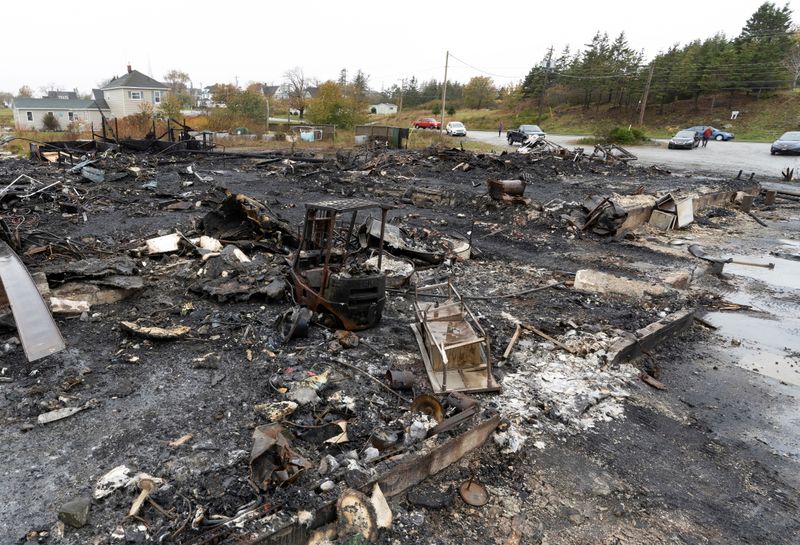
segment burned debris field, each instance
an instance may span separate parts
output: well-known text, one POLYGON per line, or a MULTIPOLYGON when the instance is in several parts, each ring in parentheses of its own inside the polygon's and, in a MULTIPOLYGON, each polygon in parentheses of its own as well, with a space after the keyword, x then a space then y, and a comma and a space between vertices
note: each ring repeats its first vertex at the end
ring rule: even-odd
POLYGON ((735 274, 748 259, 714 257, 768 255, 774 272, 797 270, 798 204, 791 191, 768 189, 771 180, 640 167, 623 150, 599 149, 593 154, 553 147, 520 153, 480 154, 459 149, 241 152, 142 152, 113 147, 0 160, 0 236, 5 263, 20 259, 53 315, 65 347, 37 360, 17 329, 29 308, 15 307, 9 272, 2 277, 7 298, 0 298, 1 542, 6 543, 171 543, 199 545, 260 543, 509 544, 534 543, 792 543, 800 532, 797 417, 784 414, 797 404, 799 352, 782 343, 780 372, 734 362, 717 316, 794 317, 800 304, 795 287, 735 274))

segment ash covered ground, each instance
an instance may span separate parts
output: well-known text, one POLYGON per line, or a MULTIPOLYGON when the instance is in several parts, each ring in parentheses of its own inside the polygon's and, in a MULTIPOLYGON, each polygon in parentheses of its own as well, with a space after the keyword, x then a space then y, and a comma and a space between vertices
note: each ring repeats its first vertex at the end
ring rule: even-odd
POLYGON ((422 447, 412 436, 408 399, 431 390, 413 332, 413 299, 407 287, 389 291, 380 325, 357 333, 358 344, 322 326, 312 326, 308 337, 284 343, 275 322, 293 304, 287 280, 291 230, 299 231, 307 202, 336 198, 365 198, 393 206, 388 219, 420 244, 440 249, 442 236, 472 239, 472 258, 416 267, 421 279, 448 279, 463 293, 489 335, 501 393, 473 395, 482 404, 478 418, 499 414, 503 423, 485 445, 390 502, 394 523, 378 535, 379 543, 791 543, 798 533, 797 453, 780 455, 738 436, 727 420, 745 420, 755 429, 772 407, 796 404, 797 388, 777 383, 762 384, 722 358, 708 329, 697 325, 633 362, 610 366, 604 358, 615 340, 679 310, 724 306, 725 289, 675 239, 686 237, 722 248, 731 246, 730 233, 751 244, 783 233, 780 220, 797 216, 790 204, 768 208, 773 223, 768 236, 744 214, 725 207, 698 211, 690 228, 666 234, 646 226, 624 237, 603 237, 581 228, 583 200, 590 195, 687 194, 744 188, 751 182, 610 164, 514 154, 480 155, 456 150, 345 152, 315 162, 112 153, 94 165, 126 176, 113 181, 89 182, 59 166, 15 159, 0 162, 0 188, 24 173, 51 188, 27 199, 5 198, 0 211, 7 238, 32 273, 45 273, 50 292, 64 298, 91 285, 97 299, 89 311, 55 316, 68 349, 30 364, 19 345, 8 313, 0 321, 2 453, 0 527, 3 543, 246 542, 280 516, 318 509, 391 467, 396 455, 412 455, 422 447), (307 463, 293 480, 261 489, 251 481, 248 465, 255 427, 270 423, 277 403, 286 403, 300 388, 315 393, 277 420, 290 435, 293 455, 307 463), (189 241, 207 233, 207 215, 225 204, 227 192, 255 198, 284 231, 242 231, 224 244, 241 249, 248 262, 227 251, 204 260, 189 241), (158 479, 158 489, 135 517, 126 517, 139 489, 123 487, 92 501, 87 524, 78 530, 58 522, 57 514, 67 501, 92 496, 99 478, 120 465, 158 479), (661 285, 674 273, 688 273, 693 287, 638 298, 578 291, 570 286, 578 269, 593 269, 661 285), (487 194, 487 179, 526 179, 526 205, 497 202, 487 194), (390 367, 415 373, 414 390, 394 394, 376 383, 390 367), (470 477, 487 486, 491 501, 481 508, 464 504, 455 489, 470 477), (189 331, 172 340, 155 340, 130 332, 120 322, 189 331), (571 350, 525 331, 507 360, 500 359, 518 322, 531 324, 571 350), (146 240, 178 232, 179 250, 151 256, 144 248, 146 240), (375 456, 369 440, 378 432, 397 436, 394 447, 375 456), (84 409, 63 420, 39 425, 37 416, 68 407, 84 409), (331 427, 347 420, 347 442, 331 442, 331 427), (642 371, 668 385, 665 391, 651 389, 638 378, 642 371), (731 407, 746 383, 749 403, 731 407), (555 287, 507 298, 552 282, 555 287), (728 403, 727 419, 712 410, 728 403))

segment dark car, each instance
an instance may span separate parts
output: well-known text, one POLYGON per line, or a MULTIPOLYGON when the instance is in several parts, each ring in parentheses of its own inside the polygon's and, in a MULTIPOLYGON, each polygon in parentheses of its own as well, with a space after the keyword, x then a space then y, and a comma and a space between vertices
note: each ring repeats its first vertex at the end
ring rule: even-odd
MULTIPOLYGON (((717 141, 726 141, 734 139, 735 135, 729 132, 720 130, 711 126, 712 132, 710 138, 717 141)), ((693 126, 684 130, 688 130, 695 131, 701 139, 704 132, 708 126, 693 126)))
POLYGON ((692 149, 698 147, 700 140, 698 133, 690 129, 685 130, 681 130, 669 141, 668 146, 669 149, 692 149))
POLYGON ((537 125, 521 125, 516 129, 507 130, 507 140, 509 145, 513 145, 515 143, 524 143, 529 137, 533 136, 542 138, 546 138, 546 133, 537 125))
POLYGON ((414 122, 414 128, 423 128, 428 129, 426 128, 441 129, 441 123, 433 118, 422 118, 414 122))
POLYGON ((800 154, 800 131, 791 131, 785 133, 777 140, 772 144, 770 150, 772 155, 783 154, 800 154))

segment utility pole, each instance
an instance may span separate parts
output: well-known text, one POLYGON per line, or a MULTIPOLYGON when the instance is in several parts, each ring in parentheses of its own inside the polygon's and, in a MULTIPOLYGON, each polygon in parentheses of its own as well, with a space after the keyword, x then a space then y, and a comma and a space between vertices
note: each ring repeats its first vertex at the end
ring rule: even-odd
POLYGON ((544 99, 545 94, 549 80, 549 76, 551 68, 551 64, 553 51, 553 47, 552 44, 548 51, 547 64, 545 70, 544 79, 541 92, 539 101, 537 118, 537 122, 541 123, 541 119, 544 99))
POLYGON ((643 126, 644 122, 645 112, 650 89, 654 70, 654 62, 651 62, 648 78, 646 82, 645 88, 643 96, 640 110, 639 125, 643 126))
POLYGON ((270 108, 269 97, 266 97, 266 129, 265 133, 269 133, 270 110, 270 108))
POLYGON ((403 98, 405 86, 405 79, 404 77, 401 81, 400 95, 398 113, 402 113, 403 103, 403 98))
POLYGON ((446 109, 446 103, 447 81, 447 77, 449 58, 449 50, 446 53, 446 60, 444 77, 444 81, 442 95, 441 125, 440 130, 444 128, 444 124, 446 109))

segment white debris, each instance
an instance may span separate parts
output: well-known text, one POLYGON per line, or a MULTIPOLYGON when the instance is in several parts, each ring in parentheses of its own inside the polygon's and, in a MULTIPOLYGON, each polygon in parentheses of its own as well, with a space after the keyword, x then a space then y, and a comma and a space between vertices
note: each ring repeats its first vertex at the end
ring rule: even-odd
POLYGON ((287 395, 288 398, 297 404, 302 405, 319 403, 321 399, 313 388, 301 386, 299 387, 293 386, 287 395))
POLYGON ((93 496, 96 500, 101 499, 109 495, 114 491, 124 486, 130 481, 131 469, 124 465, 121 465, 114 468, 99 479, 95 486, 93 496))
POLYGON ((339 463, 332 455, 328 454, 321 459, 318 471, 321 475, 325 475, 333 472, 339 467, 339 463))
POLYGON ((345 395, 340 391, 338 391, 333 394, 327 398, 327 401, 335 408, 339 410, 346 410, 351 412, 355 412, 356 408, 356 402, 354 398, 350 396, 345 395))
POLYGON ((538 417, 539 421, 573 432, 592 428, 597 422, 615 419, 624 416, 623 401, 630 395, 626 387, 638 374, 633 366, 625 364, 613 369, 604 365, 604 356, 607 348, 614 340, 601 333, 593 334, 578 332, 569 341, 570 347, 582 352, 589 351, 585 356, 567 354, 561 350, 526 349, 521 345, 517 347, 516 362, 520 362, 516 372, 506 375, 503 381, 503 393, 497 404, 504 408, 504 414, 512 420, 538 417))
POLYGON ((376 459, 380 456, 380 452, 377 448, 373 447, 368 447, 364 452, 364 462, 368 463, 376 459))
POLYGON ((527 436, 521 433, 512 425, 507 430, 500 432, 496 432, 494 436, 494 441, 498 446, 503 447, 502 452, 506 454, 515 453, 519 451, 525 443, 527 436))
POLYGON ((199 247, 212 252, 221 252, 223 249, 223 245, 218 239, 211 237, 203 235, 199 239, 197 243, 199 247))
POLYGON ((422 414, 416 414, 413 421, 406 430, 404 441, 404 444, 407 446, 422 440, 426 438, 429 430, 437 425, 437 422, 426 415, 422 414))
POLYGON ((177 251, 179 248, 179 243, 181 239, 181 234, 175 233, 146 240, 147 250, 149 255, 153 255, 177 251))

